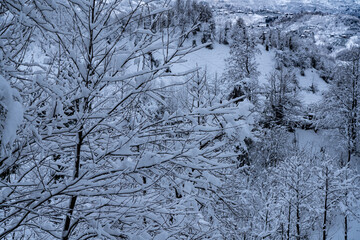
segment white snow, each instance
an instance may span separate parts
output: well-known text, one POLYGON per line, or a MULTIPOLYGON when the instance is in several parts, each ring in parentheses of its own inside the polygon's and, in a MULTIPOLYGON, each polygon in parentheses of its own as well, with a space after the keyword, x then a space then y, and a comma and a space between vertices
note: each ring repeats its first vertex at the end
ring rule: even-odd
POLYGON ((258 70, 260 73, 258 80, 259 78, 259 84, 261 85, 266 84, 268 83, 268 79, 270 75, 274 70, 275 66, 275 54, 274 50, 266 51, 264 46, 262 45, 258 45, 257 47, 260 51, 256 56, 256 62, 258 65, 258 70))
POLYGON ((162 232, 154 237, 154 240, 164 240, 168 239, 169 235, 168 233, 164 231, 165 232, 162 232))
POLYGON ((265 16, 264 15, 260 15, 255 13, 252 14, 240 13, 239 16, 240 17, 243 19, 246 25, 250 26, 257 23, 262 22, 264 22, 265 18, 265 16))
POLYGON ((309 88, 312 84, 313 83, 318 86, 319 91, 324 91, 328 90, 328 84, 322 79, 321 79, 319 75, 315 69, 307 69, 304 71, 305 75, 304 76, 298 75, 297 74, 297 78, 299 82, 299 86, 302 88, 309 88))
POLYGON ((354 47, 358 47, 360 43, 360 41, 359 36, 352 36, 348 41, 346 44, 346 47, 349 48, 354 47))
POLYGON ((0 75, 0 103, 2 107, 6 109, 5 122, 1 124, 3 124, 3 129, 1 139, 1 144, 4 146, 8 144, 12 144, 15 139, 17 130, 21 123, 23 119, 23 107, 19 102, 14 100, 14 96, 18 95, 15 89, 11 88, 10 84, 0 75))
MULTIPOLYGON (((186 71, 192 69, 196 67, 201 67, 206 70, 210 77, 215 77, 216 73, 220 78, 223 73, 226 67, 226 60, 229 56, 229 47, 223 44, 213 43, 214 49, 211 50, 206 48, 203 48, 195 52, 189 53, 184 59, 188 62, 179 63, 175 68, 176 72, 186 71)), ((200 42, 198 39, 197 41, 198 45, 200 42)))
POLYGON ((340 143, 340 136, 338 132, 334 130, 318 130, 316 133, 312 130, 296 129, 295 135, 300 148, 301 149, 306 149, 311 152, 315 153, 319 153, 323 149, 327 153, 336 156, 344 150, 340 143))
MULTIPOLYGON (((305 72, 305 76, 301 76, 299 71, 296 72, 296 76, 298 80, 300 89, 301 91, 299 95, 301 101, 305 105, 313 104, 319 102, 322 98, 322 93, 328 89, 328 84, 322 79, 320 77, 318 73, 315 69, 307 69, 303 72, 305 72), (310 88, 313 84, 318 91, 314 93, 310 91, 310 88)), ((264 45, 258 45, 257 47, 260 51, 256 55, 256 62, 258 65, 258 70, 260 74, 258 79, 260 86, 264 86, 264 85, 268 84, 268 80, 270 75, 275 69, 275 51, 273 50, 266 51, 264 45)))
POLYGON ((321 79, 319 75, 315 69, 307 69, 304 71, 305 75, 301 76, 298 71, 296 77, 297 77, 300 89, 301 89, 300 95, 300 99, 304 105, 308 105, 318 103, 322 98, 322 93, 328 90, 328 84, 322 79, 321 79), (316 90, 315 93, 310 90, 310 88, 313 84, 316 90))

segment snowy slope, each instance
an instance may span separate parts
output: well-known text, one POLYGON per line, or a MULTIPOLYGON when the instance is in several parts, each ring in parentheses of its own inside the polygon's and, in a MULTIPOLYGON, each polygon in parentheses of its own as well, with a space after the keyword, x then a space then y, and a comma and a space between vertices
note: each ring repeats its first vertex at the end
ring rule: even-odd
POLYGON ((268 83, 268 79, 270 75, 274 70, 275 66, 275 54, 274 50, 266 51, 264 46, 262 45, 257 45, 258 49, 260 50, 256 56, 256 62, 258 65, 258 70, 260 73, 259 78, 259 82, 260 86, 261 86, 268 83))
POLYGON ((319 75, 315 69, 307 69, 304 71, 305 75, 303 76, 300 75, 299 70, 297 73, 297 77, 301 91, 300 95, 300 99, 303 103, 304 105, 308 105, 318 103, 322 98, 322 93, 328 90, 328 86, 326 82, 322 79, 321 79, 319 75), (310 90, 310 87, 313 85, 317 91, 315 93, 310 90))
MULTIPOLYGON (((299 97, 301 101, 305 106, 319 102, 322 98, 322 93, 328 89, 328 85, 320 77, 318 73, 315 69, 305 69, 305 75, 301 76, 299 70, 296 70, 296 75, 299 83, 300 91, 299 97), (317 90, 314 94, 310 89, 311 85, 314 85, 317 90)), ((275 50, 266 51, 264 46, 258 45, 259 52, 256 56, 256 61, 258 65, 258 69, 260 73, 259 78, 259 82, 260 86, 267 85, 270 74, 274 71, 275 67, 275 50)))
POLYGON ((229 47, 225 45, 214 43, 214 49, 211 50, 206 48, 203 48, 195 52, 189 54, 183 59, 187 62, 177 64, 176 71, 187 71, 196 67, 200 67, 207 70, 209 77, 215 77, 216 73, 220 78, 223 73, 226 67, 226 63, 225 59, 229 57, 229 47))

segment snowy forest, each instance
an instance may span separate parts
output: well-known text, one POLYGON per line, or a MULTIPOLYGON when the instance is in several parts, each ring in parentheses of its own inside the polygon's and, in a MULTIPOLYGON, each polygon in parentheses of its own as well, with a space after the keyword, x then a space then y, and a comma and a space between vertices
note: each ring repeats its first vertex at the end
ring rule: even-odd
POLYGON ((0 0, 0 239, 104 239, 161 240, 190 239, 269 240, 360 240, 360 2, 354 1, 282 1, 262 5, 261 1, 193 0, 0 0))

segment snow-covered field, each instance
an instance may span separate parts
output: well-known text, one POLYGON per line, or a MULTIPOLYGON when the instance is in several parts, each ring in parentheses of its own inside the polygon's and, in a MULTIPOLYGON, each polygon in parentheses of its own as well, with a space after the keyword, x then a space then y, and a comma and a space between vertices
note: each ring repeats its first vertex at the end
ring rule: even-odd
POLYGON ((328 86, 326 82, 322 79, 321 79, 319 75, 315 69, 307 69, 304 71, 305 75, 303 76, 300 75, 299 70, 297 73, 297 77, 300 89, 301 89, 300 95, 300 99, 304 105, 308 105, 317 103, 322 100, 322 94, 323 92, 328 90, 328 86), (315 92, 314 92, 310 90, 311 86, 313 86, 315 90, 315 92))
POLYGON ((209 76, 213 77, 217 74, 220 78, 223 73, 226 66, 226 60, 229 56, 229 47, 223 44, 213 43, 214 49, 211 50, 206 48, 203 48, 195 52, 189 54, 183 59, 187 62, 177 64, 176 69, 178 71, 187 71, 192 69, 198 66, 206 70, 209 76))

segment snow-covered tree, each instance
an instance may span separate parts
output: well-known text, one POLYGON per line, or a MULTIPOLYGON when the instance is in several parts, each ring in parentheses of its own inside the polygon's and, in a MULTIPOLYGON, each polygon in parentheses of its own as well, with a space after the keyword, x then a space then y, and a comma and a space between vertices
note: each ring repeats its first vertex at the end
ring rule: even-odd
POLYGON ((168 2, 144 1, 58 1, 36 0, 31 2, 23 1, 5 1, 4 6, 13 15, 24 19, 23 24, 34 28, 34 42, 25 55, 46 56, 45 60, 29 66, 32 74, 17 76, 19 94, 25 96, 24 126, 19 133, 21 141, 8 156, 1 155, 1 163, 13 159, 10 165, 19 165, 18 169, 10 175, 9 180, 0 179, 2 195, 0 205, 5 210, 0 216, 0 238, 45 238, 70 239, 75 238, 136 239, 163 238, 175 236, 186 238, 206 238, 216 226, 206 211, 211 204, 206 202, 212 192, 216 192, 222 183, 216 176, 224 169, 234 166, 231 161, 234 155, 228 141, 221 141, 227 135, 235 137, 245 124, 243 109, 233 106, 233 101, 225 101, 209 106, 200 102, 190 111, 179 110, 169 113, 165 110, 172 97, 164 91, 173 85, 173 79, 191 72, 177 72, 173 67, 183 56, 201 47, 182 46, 186 38, 195 29, 191 28, 181 33, 173 28, 167 29, 157 23, 170 12, 168 2), (205 119, 200 125, 197 119, 205 119))
POLYGON ((276 69, 269 77, 268 83, 265 87, 265 92, 267 100, 265 104, 265 123, 271 126, 274 124, 286 126, 291 126, 296 119, 300 111, 300 102, 298 98, 298 91, 297 80, 294 72, 290 69, 288 69, 280 65, 279 70, 276 69))
POLYGON ((229 38, 231 27, 231 23, 230 21, 226 21, 219 26, 221 27, 218 27, 218 42, 223 44, 228 45, 229 43, 229 38))
POLYGON ((339 53, 338 59, 345 62, 337 67, 334 79, 331 83, 330 87, 325 96, 323 102, 318 106, 317 121, 318 127, 335 128, 340 129, 344 138, 344 145, 346 146, 348 154, 348 161, 350 161, 352 154, 357 154, 359 151, 359 114, 358 116, 359 108, 359 98, 360 94, 359 90, 360 72, 360 49, 355 47, 339 53))
POLYGON ((15 163, 15 159, 11 158, 11 151, 16 148, 18 143, 17 132, 23 119, 23 107, 22 103, 23 99, 18 90, 20 86, 18 85, 19 81, 16 77, 19 77, 28 74, 32 74, 27 71, 27 67, 37 65, 24 58, 28 49, 33 31, 32 27, 22 24, 26 21, 21 16, 10 12, 1 2, 0 9, 0 158, 0 179, 5 179, 10 180, 10 174, 16 170, 18 165, 15 163))
POLYGON ((310 233, 310 229, 317 220, 317 214, 315 204, 317 197, 318 185, 317 187, 316 169, 311 167, 316 163, 313 157, 307 156, 306 152, 296 151, 294 155, 285 159, 274 169, 275 176, 277 183, 275 187, 278 194, 278 200, 284 207, 280 215, 283 215, 281 225, 284 229, 281 233, 283 238, 292 239, 306 239, 310 233))
POLYGON ((200 31, 202 32, 202 36, 201 40, 203 44, 214 39, 215 31, 215 22, 214 22, 212 10, 208 2, 204 1, 189 0, 183 1, 185 0, 176 0, 174 3, 174 18, 173 25, 179 28, 181 32, 185 32, 183 31, 190 26, 194 26, 194 31, 191 32, 195 35, 200 31))
POLYGON ((236 23, 233 27, 231 31, 230 41, 230 56, 227 60, 227 68, 224 77, 227 84, 231 90, 230 98, 234 98, 245 95, 250 99, 255 97, 253 93, 255 91, 257 84, 257 78, 258 74, 257 67, 255 60, 255 56, 256 50, 252 39, 243 20, 239 18, 236 23))

